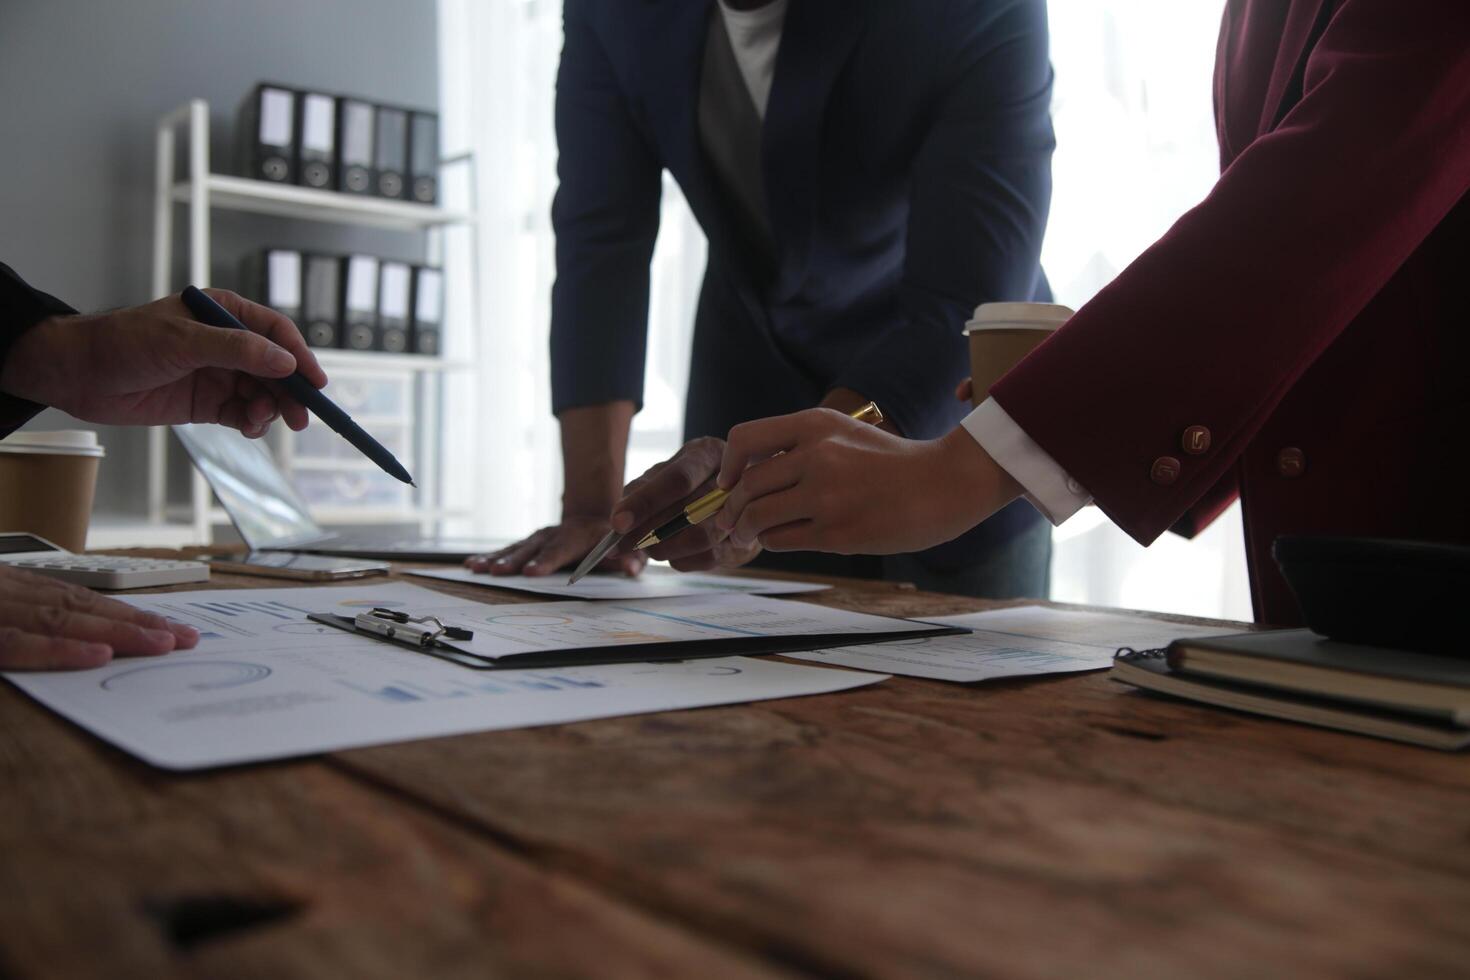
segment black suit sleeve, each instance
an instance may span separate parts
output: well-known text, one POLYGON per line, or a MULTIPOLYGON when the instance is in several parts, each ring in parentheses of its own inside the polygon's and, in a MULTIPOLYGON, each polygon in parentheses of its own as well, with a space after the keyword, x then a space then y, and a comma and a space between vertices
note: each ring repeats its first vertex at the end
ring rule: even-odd
MULTIPOLYGON (((75 310, 58 299, 29 286, 9 267, 0 262, 0 370, 2 370, 12 344, 28 329, 48 316, 75 314, 75 310)), ((40 411, 44 406, 18 398, 0 390, 0 439, 8 435, 40 411)))
POLYGON ((556 279, 552 290, 550 345, 553 411, 629 399, 641 408, 646 354, 651 259, 659 226, 662 164, 635 123, 594 24, 600 0, 568 0, 564 5, 565 38, 556 85, 555 124, 559 151, 558 172, 560 183, 551 209, 556 241, 556 279))

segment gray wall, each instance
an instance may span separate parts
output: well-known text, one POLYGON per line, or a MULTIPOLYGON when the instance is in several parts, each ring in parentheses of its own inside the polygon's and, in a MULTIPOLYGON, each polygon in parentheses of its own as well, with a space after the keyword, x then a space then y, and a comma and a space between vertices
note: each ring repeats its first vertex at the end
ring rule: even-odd
MULTIPOLYGON (((151 300, 153 133, 158 116, 194 97, 210 102, 213 170, 231 169, 234 109, 248 89, 261 79, 430 109, 438 106, 437 26, 435 0, 0 0, 0 258, 32 283, 86 312, 151 300)), ((421 258, 422 237, 215 211, 213 284, 233 287, 239 259, 249 250, 276 244, 336 251, 359 250, 410 260, 421 258)), ((102 430, 109 453, 99 489, 99 509, 124 512, 143 506, 143 433, 102 430)), ((76 423, 50 411, 33 425, 56 429, 76 423)))

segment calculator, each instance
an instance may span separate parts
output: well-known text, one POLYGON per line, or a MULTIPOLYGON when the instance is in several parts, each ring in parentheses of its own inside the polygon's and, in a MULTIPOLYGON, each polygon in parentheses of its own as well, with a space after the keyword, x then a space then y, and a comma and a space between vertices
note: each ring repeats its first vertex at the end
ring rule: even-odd
POLYGON ((116 590, 168 585, 209 580, 209 567, 201 562, 148 558, 74 554, 39 536, 26 533, 0 533, 0 563, 74 584, 93 588, 116 590))

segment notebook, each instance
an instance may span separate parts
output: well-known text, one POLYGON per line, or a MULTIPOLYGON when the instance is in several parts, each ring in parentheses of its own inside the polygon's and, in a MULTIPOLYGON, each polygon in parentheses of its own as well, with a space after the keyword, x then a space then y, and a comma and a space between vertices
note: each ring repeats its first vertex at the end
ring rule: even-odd
POLYGON ((1304 628, 1174 640, 1167 650, 1167 664, 1177 672, 1265 686, 1318 696, 1355 701, 1396 710, 1450 715, 1458 724, 1470 725, 1470 659, 1434 654, 1352 644, 1330 640, 1304 628))
POLYGON ((1168 666, 1165 650, 1135 651, 1120 651, 1109 675, 1111 679, 1149 691, 1245 712, 1444 750, 1458 750, 1470 745, 1470 729, 1455 723, 1452 712, 1421 712, 1399 711, 1354 701, 1343 701, 1308 694, 1175 671, 1168 666))

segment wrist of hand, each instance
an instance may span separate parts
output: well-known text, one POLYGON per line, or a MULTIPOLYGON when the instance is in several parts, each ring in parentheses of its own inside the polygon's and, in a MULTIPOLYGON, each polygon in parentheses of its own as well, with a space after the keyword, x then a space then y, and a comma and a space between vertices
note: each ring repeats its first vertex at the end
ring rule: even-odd
POLYGON ((610 403, 566 409, 558 415, 564 475, 562 509, 563 519, 594 517, 606 521, 623 490, 626 446, 634 408, 631 401, 617 401, 610 403))
POLYGON ((57 315, 45 318, 24 331, 11 345, 0 370, 0 391, 25 400, 51 405, 57 404, 54 396, 59 387, 55 382, 58 372, 63 378, 72 372, 64 362, 65 355, 73 353, 74 343, 66 343, 66 335, 71 334, 74 341, 80 337, 75 328, 81 317, 57 315))
POLYGON ((968 528, 978 524, 1021 495, 1022 489, 1010 474, 994 460, 965 429, 957 428, 933 442, 938 469, 937 485, 940 489, 939 497, 946 512, 961 516, 968 528))
POLYGON ((561 518, 562 523, 591 520, 607 521, 617 500, 615 495, 602 495, 578 495, 574 497, 564 496, 562 501, 561 518))
POLYGON ((622 488, 621 472, 615 470, 610 460, 588 466, 575 473, 568 473, 561 499, 561 510, 563 522, 574 519, 608 519, 614 506, 620 497, 622 488))

